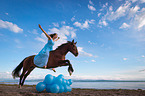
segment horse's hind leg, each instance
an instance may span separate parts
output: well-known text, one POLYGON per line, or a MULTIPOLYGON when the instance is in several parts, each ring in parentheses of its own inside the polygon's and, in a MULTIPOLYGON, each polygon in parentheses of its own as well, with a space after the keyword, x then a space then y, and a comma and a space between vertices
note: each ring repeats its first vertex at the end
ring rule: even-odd
POLYGON ((23 68, 23 71, 20 77, 19 84, 19 88, 21 88, 22 81, 24 77, 24 76, 26 73, 26 69, 23 68))
POLYGON ((24 79, 23 77, 21 85, 22 87, 26 78, 31 72, 35 67, 33 65, 32 68, 31 66, 29 70, 28 68, 28 72, 27 70, 25 74, 24 75, 24 79))

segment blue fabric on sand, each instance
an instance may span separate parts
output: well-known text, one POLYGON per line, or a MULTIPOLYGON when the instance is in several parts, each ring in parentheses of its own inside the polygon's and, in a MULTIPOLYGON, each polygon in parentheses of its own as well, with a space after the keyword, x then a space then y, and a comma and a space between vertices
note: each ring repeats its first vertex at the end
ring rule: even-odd
POLYGON ((49 52, 53 50, 53 47, 54 43, 52 39, 50 40, 48 40, 48 41, 45 45, 43 49, 34 57, 34 64, 39 67, 42 67, 47 65, 49 54, 49 52))

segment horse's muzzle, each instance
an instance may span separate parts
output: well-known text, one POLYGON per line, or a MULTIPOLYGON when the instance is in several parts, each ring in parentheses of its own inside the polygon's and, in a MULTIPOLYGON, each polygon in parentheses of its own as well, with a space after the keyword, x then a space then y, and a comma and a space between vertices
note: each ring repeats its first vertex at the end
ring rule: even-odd
POLYGON ((75 55, 76 58, 78 55, 78 51, 75 55))

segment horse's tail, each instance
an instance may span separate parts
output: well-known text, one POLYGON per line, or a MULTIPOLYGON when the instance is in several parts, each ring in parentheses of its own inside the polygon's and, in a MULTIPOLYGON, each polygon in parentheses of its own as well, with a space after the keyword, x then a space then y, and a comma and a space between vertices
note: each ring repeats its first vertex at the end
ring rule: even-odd
POLYGON ((23 63, 26 58, 12 71, 12 75, 15 80, 15 77, 20 77, 20 72, 23 66, 23 63))

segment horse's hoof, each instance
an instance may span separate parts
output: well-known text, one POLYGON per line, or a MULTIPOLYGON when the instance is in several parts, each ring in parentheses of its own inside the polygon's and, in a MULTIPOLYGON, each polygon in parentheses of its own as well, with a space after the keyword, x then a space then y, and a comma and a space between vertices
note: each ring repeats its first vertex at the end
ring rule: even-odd
POLYGON ((55 70, 52 71, 57 72, 55 70))
POLYGON ((69 66, 68 69, 69 75, 71 76, 74 70, 73 70, 72 66, 69 66))
POLYGON ((21 88, 21 86, 20 84, 18 88, 22 89, 21 88))
POLYGON ((69 70, 69 75, 71 76, 73 72, 69 70))

